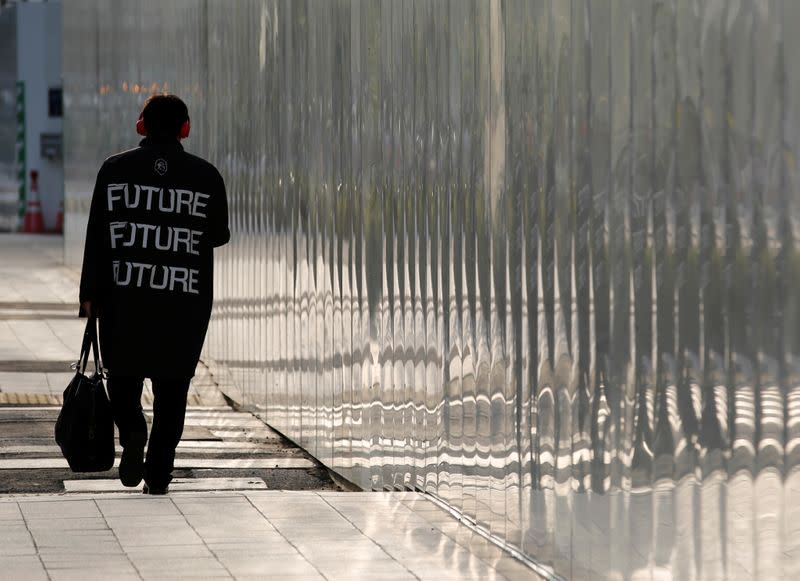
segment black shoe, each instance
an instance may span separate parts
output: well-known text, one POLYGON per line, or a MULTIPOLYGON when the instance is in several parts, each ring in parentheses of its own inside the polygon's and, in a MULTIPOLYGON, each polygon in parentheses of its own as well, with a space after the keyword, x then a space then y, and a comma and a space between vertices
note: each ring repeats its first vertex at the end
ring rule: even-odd
POLYGON ((122 484, 127 487, 135 487, 139 485, 143 478, 144 466, 144 444, 140 445, 132 445, 126 446, 123 450, 119 467, 119 477, 122 484))
POLYGON ((161 487, 149 485, 146 482, 143 488, 143 494, 158 495, 167 495, 169 488, 168 484, 161 487))

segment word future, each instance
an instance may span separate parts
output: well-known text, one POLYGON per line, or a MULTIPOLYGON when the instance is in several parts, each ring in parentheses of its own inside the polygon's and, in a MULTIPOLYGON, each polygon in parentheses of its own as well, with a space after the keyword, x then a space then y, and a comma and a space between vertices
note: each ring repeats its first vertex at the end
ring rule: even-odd
MULTIPOLYGON (((205 213, 210 195, 183 189, 161 188, 143 185, 109 184, 107 188, 107 208, 112 217, 115 212, 136 209, 167 214, 182 214, 200 218, 207 218, 205 213)), ((161 251, 170 255, 199 255, 199 243, 203 230, 115 220, 109 220, 111 248, 129 247, 161 251)), ((129 261, 113 260, 112 265, 115 284, 122 287, 130 286, 195 294, 199 294, 198 284, 199 270, 181 266, 129 261)))
POLYGON ((114 279, 117 286, 127 286, 146 287, 159 290, 180 291, 192 294, 200 294, 197 286, 199 273, 198 269, 192 269, 181 267, 116 260, 112 262, 114 279))
POLYGON ((177 252, 184 252, 195 255, 199 255, 199 242, 202 231, 185 228, 119 221, 114 221, 109 224, 111 239, 111 248, 136 246, 146 249, 154 248, 158 250, 177 252))
POLYGON ((128 184, 109 184, 107 190, 108 212, 114 212, 116 203, 127 209, 142 208, 149 211, 156 211, 164 213, 188 214, 197 217, 206 218, 205 210, 210 195, 183 189, 161 188, 152 186, 134 185, 134 192, 130 191, 128 184))

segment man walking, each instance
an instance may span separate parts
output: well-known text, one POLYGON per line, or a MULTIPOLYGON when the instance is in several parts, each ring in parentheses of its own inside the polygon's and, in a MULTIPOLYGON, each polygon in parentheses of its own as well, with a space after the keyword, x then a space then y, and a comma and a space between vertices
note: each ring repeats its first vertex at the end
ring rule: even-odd
POLYGON ((176 448, 183 431, 188 389, 204 342, 211 311, 213 286, 213 248, 225 244, 230 238, 226 192, 223 179, 213 165, 184 151, 179 140, 189 137, 190 121, 185 103, 175 95, 152 95, 146 102, 136 126, 139 134, 145 136, 137 148, 109 157, 99 170, 90 209, 80 287, 81 314, 99 317, 101 354, 108 373, 108 389, 123 451, 118 474, 124 486, 135 487, 145 478, 144 493, 165 495, 171 480, 176 448), (141 402, 144 377, 152 379, 154 417, 145 461, 144 450, 148 435, 141 402))

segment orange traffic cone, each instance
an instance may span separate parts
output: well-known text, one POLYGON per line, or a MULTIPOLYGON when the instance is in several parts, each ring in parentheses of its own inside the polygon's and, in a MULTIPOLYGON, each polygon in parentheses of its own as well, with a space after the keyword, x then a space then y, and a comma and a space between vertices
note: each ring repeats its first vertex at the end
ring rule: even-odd
POLYGON ((30 191, 28 196, 25 216, 24 217, 24 232, 29 233, 42 233, 44 229, 43 219, 41 211, 41 207, 38 194, 38 171, 33 170, 30 172, 31 182, 30 191))
POLYGON ((64 227, 64 202, 62 198, 59 205, 59 209, 56 218, 55 232, 60 234, 63 233, 64 227))

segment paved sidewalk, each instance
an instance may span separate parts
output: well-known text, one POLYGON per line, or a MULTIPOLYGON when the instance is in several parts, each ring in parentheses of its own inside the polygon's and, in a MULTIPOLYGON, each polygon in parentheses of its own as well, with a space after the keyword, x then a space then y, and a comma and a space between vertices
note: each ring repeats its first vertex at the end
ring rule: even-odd
POLYGON ((518 580, 539 578, 531 570, 461 524, 425 497, 415 493, 357 493, 254 491, 238 493, 175 493, 163 498, 124 494, 18 497, 0 498, 0 570, 5 578, 54 580, 203 578, 403 581, 408 580, 452 581, 465 579, 486 580, 501 579, 518 580))

